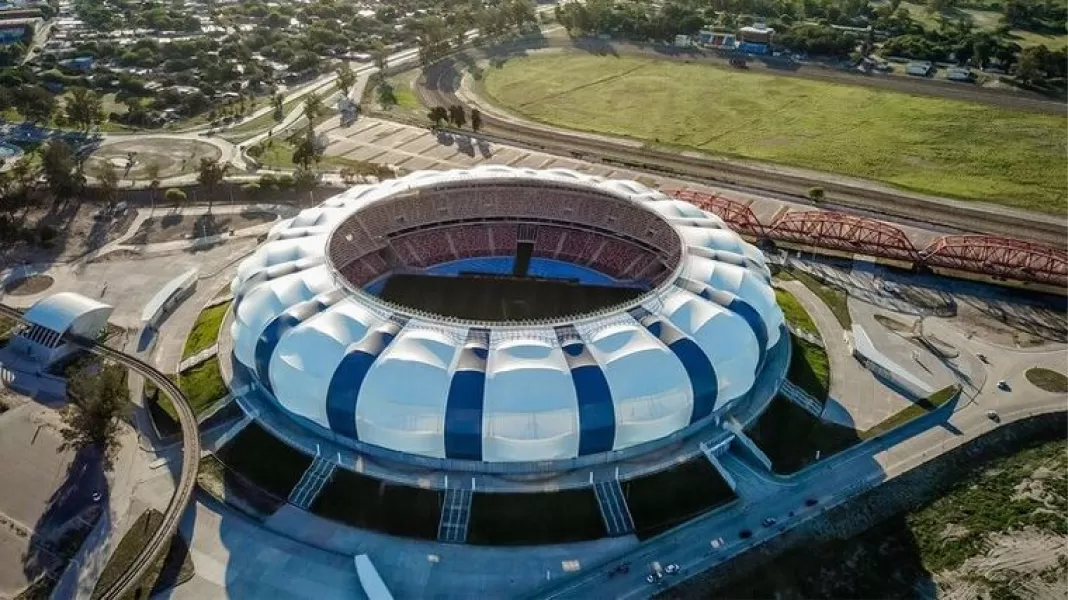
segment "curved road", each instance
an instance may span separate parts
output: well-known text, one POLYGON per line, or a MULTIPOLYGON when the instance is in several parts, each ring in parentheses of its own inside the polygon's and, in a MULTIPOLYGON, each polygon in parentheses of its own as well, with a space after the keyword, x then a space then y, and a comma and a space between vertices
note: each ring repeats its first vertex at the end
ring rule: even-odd
MULTIPOLYGON (((160 525, 127 570, 108 588, 99 596, 104 600, 118 600, 132 595, 133 590, 170 544, 194 490, 198 471, 201 449, 196 418, 187 400, 174 382, 150 365, 139 359, 92 340, 73 338, 69 340, 93 353, 120 363, 154 382, 171 400, 176 410, 182 434, 182 449, 184 457, 176 489, 163 514, 163 519, 160 525)), ((25 322, 22 313, 0 303, 0 314, 25 322)))
POLYGON ((806 193, 811 187, 822 187, 827 195, 823 207, 860 210, 867 213, 969 231, 997 234, 1012 232, 1016 237, 1061 247, 1068 232, 1064 219, 1000 206, 899 192, 876 183, 855 182, 829 174, 783 170, 691 152, 675 152, 650 148, 639 142, 547 126, 514 116, 473 97, 462 88, 463 69, 457 69, 455 58, 447 58, 428 67, 415 88, 420 102, 426 106, 469 105, 482 111, 483 127, 478 136, 490 141, 526 147, 560 155, 640 170, 709 181, 721 186, 778 197, 793 202, 807 202, 806 193))

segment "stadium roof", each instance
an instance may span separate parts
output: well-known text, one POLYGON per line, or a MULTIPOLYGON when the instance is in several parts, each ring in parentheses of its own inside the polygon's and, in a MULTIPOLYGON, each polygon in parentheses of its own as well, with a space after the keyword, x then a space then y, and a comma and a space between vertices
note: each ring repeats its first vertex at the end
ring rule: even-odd
POLYGON ((712 215, 632 181, 622 182, 571 172, 487 167, 458 172, 418 173, 379 185, 382 189, 355 188, 274 226, 267 242, 241 264, 232 285, 236 306, 232 331, 235 357, 284 408, 313 428, 320 427, 342 437, 399 451, 433 457, 490 461, 532 461, 564 459, 626 448, 665 437, 708 419, 751 390, 768 348, 778 343, 783 320, 762 254, 712 215), (431 182, 492 180, 528 183, 568 181, 572 185, 610 194, 656 213, 674 228, 686 247, 670 277, 630 305, 578 316, 567 323, 494 324, 463 321, 396 309, 342 283, 324 254, 332 230, 385 189, 398 193, 431 182))

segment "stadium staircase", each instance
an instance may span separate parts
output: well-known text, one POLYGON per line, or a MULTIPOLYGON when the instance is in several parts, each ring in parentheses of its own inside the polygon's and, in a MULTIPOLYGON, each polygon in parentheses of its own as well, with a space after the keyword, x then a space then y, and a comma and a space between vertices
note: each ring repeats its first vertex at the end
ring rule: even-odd
POLYGON ((333 461, 325 460, 321 457, 316 457, 304 473, 299 481, 290 494, 288 502, 304 510, 309 509, 315 499, 332 477, 336 469, 336 465, 333 461))
POLYGON ((634 523, 618 480, 612 479, 607 481, 595 482, 594 487, 595 493, 608 535, 614 537, 628 535, 634 531, 634 523))
POLYGON ((465 543, 467 536, 470 519, 470 513, 473 495, 473 490, 458 488, 446 488, 438 532, 438 541, 449 543, 465 543))
POLYGON ((818 419, 820 419, 823 411, 823 405, 815 398, 798 386, 788 380, 784 380, 780 392, 791 402, 805 410, 818 419))
POLYGON ((722 464, 719 459, 720 455, 728 451, 735 438, 736 437, 732 436, 715 444, 711 444, 708 442, 701 442, 699 446, 702 452, 717 471, 726 482, 732 491, 737 491, 738 484, 733 476, 722 464))

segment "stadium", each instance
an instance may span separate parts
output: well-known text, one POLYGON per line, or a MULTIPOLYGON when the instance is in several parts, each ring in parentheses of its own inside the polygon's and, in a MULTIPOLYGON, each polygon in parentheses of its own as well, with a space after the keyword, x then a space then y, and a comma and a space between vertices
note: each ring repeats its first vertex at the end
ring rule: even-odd
POLYGON ((236 395, 242 408, 280 439, 314 457, 335 455, 340 466, 387 481, 433 489, 449 489, 449 473, 487 476, 485 483, 471 477, 471 486, 501 492, 530 492, 532 473, 539 489, 567 489, 593 486, 597 469, 613 468, 616 482, 669 469, 701 453, 700 444, 721 441, 757 417, 775 395, 785 375, 791 348, 763 254, 712 215, 632 181, 610 180, 575 172, 491 166, 452 172, 416 172, 402 178, 351 189, 274 226, 258 250, 240 264, 231 288, 235 300, 231 333, 236 395))

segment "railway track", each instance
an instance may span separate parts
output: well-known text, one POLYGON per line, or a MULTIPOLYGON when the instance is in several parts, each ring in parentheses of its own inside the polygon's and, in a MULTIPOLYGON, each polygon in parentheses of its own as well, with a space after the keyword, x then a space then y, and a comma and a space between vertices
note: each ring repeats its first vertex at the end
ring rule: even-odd
MULTIPOLYGON (((618 167, 693 180, 765 195, 792 202, 811 204, 807 197, 808 190, 816 186, 824 189, 825 197, 819 207, 851 212, 855 211, 907 223, 919 223, 939 231, 954 231, 1006 235, 1063 248, 1068 234, 1068 224, 1056 217, 969 202, 929 198, 845 183, 838 181, 772 171, 712 157, 664 151, 626 142, 549 129, 535 124, 503 119, 482 111, 483 128, 476 136, 491 141, 618 167)), ((425 106, 448 106, 466 103, 454 93, 459 87, 459 73, 450 65, 442 66, 432 65, 425 73, 425 81, 416 87, 420 100, 425 106)))
MULTIPOLYGON (((118 362, 135 371, 154 383, 171 399, 176 410, 182 433, 182 445, 183 457, 180 475, 175 491, 164 511, 162 522, 126 571, 98 596, 103 600, 115 600, 132 596, 135 588, 168 547, 195 489, 201 449, 196 418, 185 396, 173 381, 144 361, 95 341, 77 337, 68 337, 69 341, 77 344, 92 353, 118 362)), ((0 313, 24 323, 24 315, 9 307, 0 303, 0 313)))

